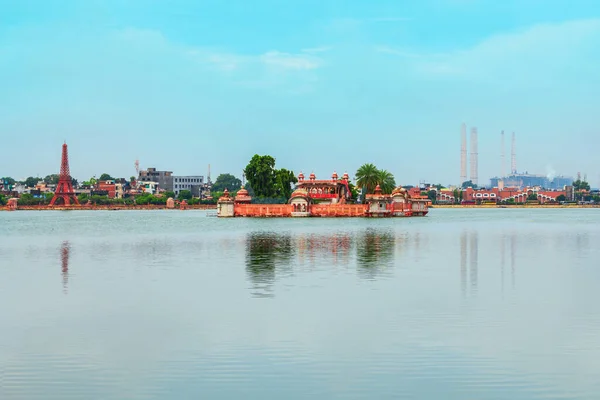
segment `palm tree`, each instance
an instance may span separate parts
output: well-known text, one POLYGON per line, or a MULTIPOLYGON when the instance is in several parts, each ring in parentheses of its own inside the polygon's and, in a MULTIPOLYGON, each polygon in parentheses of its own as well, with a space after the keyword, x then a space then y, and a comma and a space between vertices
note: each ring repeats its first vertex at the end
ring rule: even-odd
POLYGON ((386 170, 378 170, 377 177, 378 178, 377 182, 382 190, 384 194, 391 194, 394 189, 396 185, 395 180, 393 174, 386 170))
POLYGON ((356 186, 363 190, 363 193, 372 193, 379 182, 379 172, 377 168, 372 164, 368 163, 363 165, 356 171, 356 186))

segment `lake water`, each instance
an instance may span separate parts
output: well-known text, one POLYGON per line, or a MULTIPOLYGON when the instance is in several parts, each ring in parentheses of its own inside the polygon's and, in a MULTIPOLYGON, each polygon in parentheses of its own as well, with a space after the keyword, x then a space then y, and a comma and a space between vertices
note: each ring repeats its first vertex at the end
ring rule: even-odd
POLYGON ((433 209, 428 217, 399 219, 218 219, 200 211, 0 212, 0 399, 427 399, 600 399, 600 210, 433 209))

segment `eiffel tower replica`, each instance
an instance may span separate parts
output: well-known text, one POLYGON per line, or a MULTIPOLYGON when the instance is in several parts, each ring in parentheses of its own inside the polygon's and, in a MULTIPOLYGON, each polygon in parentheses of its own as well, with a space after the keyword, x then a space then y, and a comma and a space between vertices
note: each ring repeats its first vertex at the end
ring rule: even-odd
POLYGON ((64 206, 76 205, 80 205, 77 196, 75 195, 70 174, 68 155, 68 150, 66 142, 62 145, 62 156, 60 173, 58 182, 55 193, 49 205, 51 207, 55 205, 60 205, 56 203, 61 199, 64 206))

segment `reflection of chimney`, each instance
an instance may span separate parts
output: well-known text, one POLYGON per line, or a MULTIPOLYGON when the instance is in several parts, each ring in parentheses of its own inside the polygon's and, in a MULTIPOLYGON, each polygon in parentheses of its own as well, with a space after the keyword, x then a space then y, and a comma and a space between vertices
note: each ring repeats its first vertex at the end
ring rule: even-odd
POLYGON ((471 130, 471 176, 471 180, 474 185, 478 185, 478 137, 477 128, 473 127, 471 130))
POLYGON ((464 122, 461 126, 461 180, 460 184, 461 184, 467 181, 467 138, 466 125, 464 122))
POLYGON ((464 296, 466 291, 467 279, 467 236, 466 232, 462 232, 460 239, 460 255, 461 259, 460 264, 461 270, 460 275, 461 273, 461 290, 464 296))
POLYGON ((477 290, 478 282, 478 233, 476 232, 471 234, 470 241, 470 263, 469 267, 470 273, 470 280, 471 288, 475 291, 477 290))

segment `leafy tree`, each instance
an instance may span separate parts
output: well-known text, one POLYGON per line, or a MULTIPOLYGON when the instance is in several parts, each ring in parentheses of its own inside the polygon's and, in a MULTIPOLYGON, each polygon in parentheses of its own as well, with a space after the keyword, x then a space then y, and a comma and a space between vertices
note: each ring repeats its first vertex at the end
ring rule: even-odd
POLYGON ((181 190, 179 193, 178 199, 181 200, 188 200, 192 199, 193 196, 191 191, 187 190, 181 190))
POLYGON ((273 197, 275 194, 275 186, 276 176, 274 167, 275 165, 275 159, 269 155, 261 156, 255 154, 250 161, 244 170, 244 173, 253 189, 256 196, 263 197, 273 197))
POLYGON ((355 200, 358 199, 359 195, 359 193, 355 185, 350 182, 348 182, 348 186, 350 190, 351 196, 351 198, 355 200))
POLYGON ((8 200, 5 198, 7 197, 2 194, 0 194, 0 206, 2 206, 6 205, 8 200))
POLYGON ((32 188, 35 187, 38 182, 42 180, 41 178, 37 177, 28 177, 25 181, 25 185, 28 187, 32 188))
POLYGON ((106 173, 104 173, 100 176, 99 180, 102 181, 111 180, 115 180, 112 176, 106 173))
POLYGON ((461 187, 464 189, 468 188, 469 187, 473 187, 471 188, 476 189, 479 187, 470 180, 462 183, 461 187))
POLYGON ((292 184, 297 183, 297 179, 292 171, 287 170, 283 168, 275 171, 275 192, 277 196, 282 198, 289 199, 293 191, 292 184))
POLYGON ((57 184, 59 180, 59 175, 57 174, 52 174, 47 176, 42 180, 47 184, 57 184))
POLYGON ((537 201, 538 199, 537 194, 533 193, 532 193, 528 195, 527 200, 528 201, 537 201))
POLYGON ((89 195, 87 193, 83 193, 78 196, 78 199, 81 204, 86 204, 89 199, 89 195))
POLYGON ((16 182, 13 178, 9 177, 2 177, 0 180, 2 184, 13 186, 17 183, 16 182))
POLYGON ((131 176, 130 179, 130 183, 134 183, 136 180, 137 179, 133 176, 131 176))
POLYGON ((556 201, 561 202, 567 201, 566 200, 566 196, 562 194, 558 196, 557 195, 556 201))
POLYGON ((437 191, 433 190, 431 190, 426 193, 428 194, 426 194, 429 199, 430 201, 431 199, 432 204, 436 204, 437 200, 437 191))
POLYGON ((580 191, 584 190, 588 191, 590 190, 590 186, 589 183, 583 180, 577 179, 579 180, 577 180, 573 182, 573 186, 576 191, 580 191))
POLYGON ((165 191, 163 194, 164 197, 168 199, 168 198, 172 198, 175 199, 175 197, 176 197, 174 192, 172 191, 165 191))
POLYGON ((387 194, 391 194, 395 187, 396 186, 394 177, 391 173, 386 170, 378 170, 377 176, 378 180, 377 184, 379 184, 381 189, 382 189, 383 193, 387 194))
POLYGON ((366 193, 372 193, 379 182, 380 177, 379 172, 375 165, 370 163, 361 165, 356 173, 356 186, 361 189, 366 193))
POLYGON ((241 180, 237 178, 233 175, 228 173, 224 173, 219 175, 215 181, 212 186, 212 190, 220 192, 227 188, 229 192, 236 191, 240 189, 242 184, 241 180))

